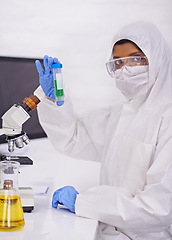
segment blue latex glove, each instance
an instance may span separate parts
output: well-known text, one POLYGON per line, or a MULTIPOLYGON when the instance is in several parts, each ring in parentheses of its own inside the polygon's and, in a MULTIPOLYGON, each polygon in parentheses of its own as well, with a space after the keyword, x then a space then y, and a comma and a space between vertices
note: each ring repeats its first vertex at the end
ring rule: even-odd
MULTIPOLYGON (((43 62, 45 70, 44 71, 39 60, 36 60, 35 63, 37 70, 39 74, 39 81, 42 88, 46 96, 51 98, 55 100, 54 85, 53 79, 53 75, 52 64, 56 63, 60 63, 57 58, 53 58, 46 55, 45 54, 43 62)), ((62 104, 63 106, 64 101, 57 101, 57 105, 61 106, 62 104)))
POLYGON ((57 208, 58 204, 61 204, 68 208, 71 212, 75 213, 75 203, 77 195, 78 194, 79 194, 75 189, 74 187, 70 186, 66 186, 64 187, 59 189, 54 192, 52 202, 52 207, 57 208))

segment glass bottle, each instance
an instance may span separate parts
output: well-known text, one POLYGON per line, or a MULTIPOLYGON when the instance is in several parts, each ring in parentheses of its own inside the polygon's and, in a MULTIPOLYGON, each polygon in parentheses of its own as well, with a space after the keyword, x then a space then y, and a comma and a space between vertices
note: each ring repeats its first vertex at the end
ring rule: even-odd
POLYGON ((19 162, 11 161, 1 161, 0 164, 0 175, 1 179, 0 186, 0 231, 15 231, 24 227, 25 224, 24 219, 23 210, 20 197, 19 195, 18 184, 18 176, 19 162))

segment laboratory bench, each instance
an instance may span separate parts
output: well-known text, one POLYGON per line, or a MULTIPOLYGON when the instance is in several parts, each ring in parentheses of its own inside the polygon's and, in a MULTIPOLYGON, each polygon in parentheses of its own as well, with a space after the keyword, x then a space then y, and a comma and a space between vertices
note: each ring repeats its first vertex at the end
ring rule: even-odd
POLYGON ((60 206, 56 209, 51 207, 51 203, 53 192, 59 188, 68 185, 74 186, 79 192, 89 187, 98 185, 100 166, 98 163, 94 163, 87 161, 83 161, 71 158, 57 152, 52 146, 47 138, 42 138, 40 139, 35 139, 31 140, 30 144, 21 149, 17 149, 12 153, 8 152, 6 143, 0 144, 0 154, 16 156, 27 156, 33 160, 33 165, 20 165, 18 183, 19 187, 30 187, 33 189, 34 197, 34 208, 30 213, 24 212, 25 225, 23 229, 11 232, 0 232, 0 239, 5 240, 51 240, 57 239, 62 240, 93 240, 96 238, 96 234, 98 223, 96 220, 79 217, 72 213, 63 206, 60 206))

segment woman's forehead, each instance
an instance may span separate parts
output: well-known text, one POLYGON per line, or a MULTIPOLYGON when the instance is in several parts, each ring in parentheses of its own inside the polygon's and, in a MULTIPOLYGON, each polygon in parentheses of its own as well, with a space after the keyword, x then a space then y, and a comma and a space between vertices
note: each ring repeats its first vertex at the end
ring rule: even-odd
POLYGON ((113 49, 113 58, 118 58, 130 56, 137 54, 144 55, 142 51, 133 43, 129 42, 121 44, 119 44, 115 45, 113 49))

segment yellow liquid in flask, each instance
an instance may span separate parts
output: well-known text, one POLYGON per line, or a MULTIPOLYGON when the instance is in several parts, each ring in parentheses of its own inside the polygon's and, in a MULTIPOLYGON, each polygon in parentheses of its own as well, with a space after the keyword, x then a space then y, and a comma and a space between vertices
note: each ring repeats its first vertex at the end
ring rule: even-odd
POLYGON ((21 202, 20 196, 16 195, 0 195, 0 231, 15 231, 20 229, 24 227, 25 223, 24 221, 23 210, 21 202))

